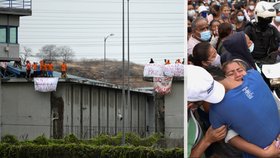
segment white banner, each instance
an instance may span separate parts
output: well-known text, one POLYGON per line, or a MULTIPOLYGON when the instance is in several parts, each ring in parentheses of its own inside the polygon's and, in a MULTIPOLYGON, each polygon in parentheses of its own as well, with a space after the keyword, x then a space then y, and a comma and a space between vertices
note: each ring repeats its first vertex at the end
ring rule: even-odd
POLYGON ((47 92, 56 91, 58 80, 60 78, 56 77, 47 78, 39 77, 35 77, 34 79, 34 83, 35 91, 43 92, 47 92))
POLYGON ((152 63, 153 64, 149 64, 145 65, 144 70, 144 77, 156 77, 163 76, 163 68, 162 70, 163 65, 152 63))

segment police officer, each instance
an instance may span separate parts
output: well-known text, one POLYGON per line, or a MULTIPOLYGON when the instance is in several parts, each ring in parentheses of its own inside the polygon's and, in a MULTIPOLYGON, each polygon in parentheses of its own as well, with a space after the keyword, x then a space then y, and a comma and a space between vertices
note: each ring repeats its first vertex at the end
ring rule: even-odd
POLYGON ((272 22, 272 18, 276 16, 276 11, 273 7, 273 3, 262 1, 261 1, 257 3, 255 10, 255 20, 257 21, 246 26, 244 32, 247 34, 254 44, 254 48, 252 54, 253 57, 256 63, 260 66, 263 64, 272 64, 276 62, 276 58, 277 56, 280 39, 280 36, 278 30, 270 24, 272 22))

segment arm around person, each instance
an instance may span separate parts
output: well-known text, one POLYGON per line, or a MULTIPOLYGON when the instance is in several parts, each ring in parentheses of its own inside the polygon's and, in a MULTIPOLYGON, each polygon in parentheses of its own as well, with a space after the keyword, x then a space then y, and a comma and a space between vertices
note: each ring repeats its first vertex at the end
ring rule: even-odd
POLYGON ((190 156, 192 158, 201 157, 207 148, 213 143, 221 140, 225 138, 227 131, 226 125, 225 127, 224 125, 216 129, 213 129, 212 126, 209 127, 205 135, 199 142, 192 150, 190 156))
POLYGON ((272 144, 265 149, 263 149, 256 145, 248 142, 239 136, 236 136, 229 140, 229 144, 230 144, 235 147, 243 151, 259 157, 279 157, 280 155, 280 150, 276 145, 276 141, 273 141, 272 144))

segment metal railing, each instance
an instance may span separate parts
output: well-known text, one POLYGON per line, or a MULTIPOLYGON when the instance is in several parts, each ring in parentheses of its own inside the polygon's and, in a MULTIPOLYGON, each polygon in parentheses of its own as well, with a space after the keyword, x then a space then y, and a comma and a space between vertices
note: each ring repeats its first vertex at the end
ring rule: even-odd
POLYGON ((19 9, 30 9, 31 11, 32 7, 32 0, 0 0, 0 8, 4 8, 19 9))

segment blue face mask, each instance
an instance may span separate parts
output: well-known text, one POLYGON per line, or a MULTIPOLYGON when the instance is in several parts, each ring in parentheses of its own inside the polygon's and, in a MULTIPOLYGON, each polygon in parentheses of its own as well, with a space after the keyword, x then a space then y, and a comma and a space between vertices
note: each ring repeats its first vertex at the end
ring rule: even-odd
POLYGON ((209 41, 211 37, 211 33, 208 29, 207 31, 204 31, 200 33, 200 39, 203 41, 209 41))
POLYGON ((252 53, 254 49, 254 44, 253 42, 249 48, 250 53, 252 53))
POLYGON ((207 17, 207 12, 201 12, 201 16, 205 18, 207 17))

